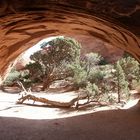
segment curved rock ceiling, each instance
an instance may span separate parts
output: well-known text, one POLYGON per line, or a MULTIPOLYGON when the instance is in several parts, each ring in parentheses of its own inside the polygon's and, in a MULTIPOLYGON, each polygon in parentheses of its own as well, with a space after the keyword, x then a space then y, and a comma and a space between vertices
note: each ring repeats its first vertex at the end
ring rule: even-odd
MULTIPOLYGON (((52 36, 60 35, 64 35, 76 38, 80 41, 85 42, 93 40, 98 39, 103 41, 108 44, 115 47, 120 48, 130 53, 140 61, 140 23, 140 0, 104 0, 1 0, 0 3, 0 75, 2 76, 9 65, 17 56, 27 49, 31 47, 39 41, 44 38, 52 36)), ((88 42, 86 45, 88 46, 88 42)))

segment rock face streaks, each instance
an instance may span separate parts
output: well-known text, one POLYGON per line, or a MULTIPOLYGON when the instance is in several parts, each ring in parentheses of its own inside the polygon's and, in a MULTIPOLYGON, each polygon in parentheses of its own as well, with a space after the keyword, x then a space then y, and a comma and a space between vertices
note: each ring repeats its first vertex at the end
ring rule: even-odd
MULTIPOLYGON (((139 29, 140 25, 139 18, 140 14, 140 2, 137 0, 129 1, 131 0, 125 0, 129 3, 121 2, 124 0, 117 0, 119 1, 111 0, 103 0, 105 1, 97 0, 59 0, 41 0, 37 1, 33 0, 1 0, 0 3, 0 66, 0 75, 4 75, 3 74, 11 62, 20 54, 27 49, 31 47, 35 44, 42 39, 47 37, 59 35, 63 35, 73 37, 77 39, 87 47, 92 47, 87 44, 83 43, 88 39, 93 40, 94 43, 95 38, 100 40, 115 47, 120 48, 130 53, 134 56, 140 61, 140 42, 139 37, 140 33, 139 29), (136 21, 133 23, 131 22, 136 21)), ((89 44, 92 45, 91 41, 89 44)))

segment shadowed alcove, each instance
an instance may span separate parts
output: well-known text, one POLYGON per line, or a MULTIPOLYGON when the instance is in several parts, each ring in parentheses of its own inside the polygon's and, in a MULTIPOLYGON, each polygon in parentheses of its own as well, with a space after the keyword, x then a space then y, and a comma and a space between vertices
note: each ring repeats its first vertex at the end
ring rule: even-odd
MULTIPOLYGON (((15 1, 5 1, 1 1, 0 4, 1 15, 0 24, 1 24, 0 29, 1 34, 0 35, 1 42, 0 47, 1 54, 0 55, 0 75, 4 78, 4 73, 10 63, 20 54, 27 49, 31 47, 35 44, 42 39, 50 36, 63 35, 72 37, 76 38, 80 42, 85 43, 87 48, 93 46, 86 41, 90 42, 96 38, 100 39, 114 47, 120 48, 132 54, 136 59, 140 60, 140 48, 139 50, 140 43, 139 38, 139 34, 138 30, 134 30, 137 26, 133 27, 133 24, 131 28, 131 23, 122 24, 124 20, 121 21, 122 17, 125 19, 125 15, 129 14, 133 21, 137 20, 131 15, 134 10, 137 14, 137 9, 138 5, 134 5, 134 3, 130 3, 130 8, 128 5, 128 10, 123 10, 124 3, 120 6, 121 1, 117 2, 109 1, 99 2, 95 1, 87 1, 85 0, 81 2, 79 1, 72 2, 64 1, 42 1, 15 1), (132 30, 136 35, 127 30, 128 29, 132 30), (115 19, 115 15, 118 14, 118 18, 115 19), (107 5, 112 5, 112 7, 108 7, 107 5), (119 16, 121 17, 119 20, 119 16)), ((135 24, 139 24, 139 22, 135 22, 135 24)))
MULTIPOLYGON (((15 65, 15 60, 39 42, 50 37, 56 37, 63 36, 72 38, 79 42, 82 46, 81 52, 82 54, 94 51, 102 55, 111 62, 118 60, 118 56, 122 56, 126 52, 130 54, 140 62, 140 0, 81 0, 0 0, 0 85, 4 81, 14 65, 15 65)), ((1 91, 0 97, 0 123, 2 127, 0 127, 0 139, 3 140, 33 140, 61 140, 65 139, 74 140, 102 140, 106 139, 123 140, 140 140, 139 128, 140 130, 139 93, 137 96, 129 105, 129 103, 122 107, 123 103, 116 103, 115 106, 108 106, 109 108, 104 107, 98 110, 94 108, 80 108, 76 110, 74 107, 70 108, 56 108, 52 106, 34 104, 37 98, 30 103, 16 104, 19 98, 18 94, 5 93, 1 91)), ((49 97, 53 100, 58 93, 53 93, 53 96, 48 92, 43 93, 43 97, 49 97)), ((35 93, 36 98, 42 94, 35 93)), ((66 93, 62 93, 62 96, 58 95, 59 99, 66 93)), ((79 95, 76 93, 76 99, 79 99, 79 95)), ((65 101, 64 97, 61 101, 65 101)))

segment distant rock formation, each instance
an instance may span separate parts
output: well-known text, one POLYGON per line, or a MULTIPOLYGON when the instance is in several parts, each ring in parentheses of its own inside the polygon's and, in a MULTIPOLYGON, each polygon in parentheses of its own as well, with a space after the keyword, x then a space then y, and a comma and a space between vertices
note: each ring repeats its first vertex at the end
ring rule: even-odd
POLYGON ((76 39, 83 44, 83 51, 91 50, 95 47, 98 52, 101 47, 104 54, 108 55, 108 51, 114 60, 115 56, 115 52, 123 53, 119 50, 121 49, 130 53, 136 58, 140 61, 140 22, 140 2, 137 0, 130 1, 130 0, 91 0, 74 0, 38 0, 1 0, 0 3, 0 67, 0 76, 4 77, 6 70, 13 60, 23 52, 34 45, 39 41, 43 39, 51 36, 55 36, 62 35, 72 37, 76 39), (104 42, 105 47, 102 48, 99 42, 104 42))

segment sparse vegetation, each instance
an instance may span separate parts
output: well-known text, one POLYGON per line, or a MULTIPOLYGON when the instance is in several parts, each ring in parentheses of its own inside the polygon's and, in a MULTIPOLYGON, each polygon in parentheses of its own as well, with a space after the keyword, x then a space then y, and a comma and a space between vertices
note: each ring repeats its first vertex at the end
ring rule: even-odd
MULTIPOLYGON (((136 87, 140 81, 140 64, 133 58, 128 55, 119 60, 113 64, 108 64, 104 58, 98 54, 92 52, 81 56, 80 52, 81 46, 78 42, 73 39, 65 37, 67 38, 57 38, 49 42, 41 44, 41 50, 34 53, 30 58, 31 62, 25 66, 24 70, 20 71, 13 70, 10 75, 6 80, 4 84, 7 85, 12 82, 17 80, 22 82, 24 86, 28 88, 32 86, 36 83, 42 83, 43 87, 42 91, 43 90, 48 89, 53 82, 63 80, 67 81, 72 88, 70 88, 74 90, 85 95, 84 99, 87 98, 88 100, 86 103, 88 104, 92 102, 97 102, 99 103, 104 102, 108 104, 113 103, 118 103, 125 102, 129 99, 130 93, 129 91, 136 87), (11 76, 14 74, 14 77, 11 76)), ((80 100, 84 97, 77 98, 72 103, 67 106, 72 106, 77 103, 77 107, 80 100)), ((33 99, 35 97, 30 97, 33 99)), ((22 101, 24 100, 20 99, 22 103, 22 101)), ((61 106, 61 104, 58 105, 61 106)), ((54 101, 53 104, 54 106, 54 101)))
POLYGON ((124 95, 125 97, 129 97, 126 95, 129 95, 128 82, 126 81, 126 77, 124 72, 120 64, 120 61, 118 61, 115 66, 115 71, 116 69, 115 73, 114 80, 116 84, 117 91, 118 97, 118 103, 122 102, 121 101, 122 96, 124 95))

